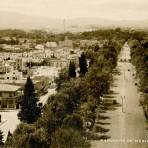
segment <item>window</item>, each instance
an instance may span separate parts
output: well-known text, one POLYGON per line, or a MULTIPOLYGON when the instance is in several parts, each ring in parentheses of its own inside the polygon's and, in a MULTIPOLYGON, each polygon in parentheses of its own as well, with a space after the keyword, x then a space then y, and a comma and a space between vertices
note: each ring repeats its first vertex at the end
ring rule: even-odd
POLYGON ((15 92, 10 92, 9 95, 9 97, 14 97, 15 96, 15 92))

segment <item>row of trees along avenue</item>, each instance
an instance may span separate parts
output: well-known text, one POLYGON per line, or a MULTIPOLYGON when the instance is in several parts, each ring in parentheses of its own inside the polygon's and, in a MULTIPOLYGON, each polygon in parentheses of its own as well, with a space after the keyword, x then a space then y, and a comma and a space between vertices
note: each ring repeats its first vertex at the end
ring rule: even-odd
POLYGON ((148 35, 144 34, 145 35, 141 34, 143 35, 139 35, 139 38, 134 38, 131 40, 129 40, 129 44, 131 48, 131 52, 132 62, 133 64, 136 68, 136 72, 137 72, 136 76, 139 81, 138 87, 139 85, 139 91, 143 94, 140 97, 140 102, 143 107, 146 119, 148 120, 148 39, 147 41, 148 35))

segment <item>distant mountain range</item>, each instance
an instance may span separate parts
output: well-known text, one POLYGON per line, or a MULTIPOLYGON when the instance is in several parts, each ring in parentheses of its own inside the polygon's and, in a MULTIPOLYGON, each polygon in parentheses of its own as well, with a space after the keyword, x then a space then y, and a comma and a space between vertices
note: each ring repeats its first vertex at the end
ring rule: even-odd
POLYGON ((0 29, 41 29, 45 29, 49 31, 56 32, 70 31, 79 32, 77 31, 82 31, 93 30, 99 28, 106 28, 110 27, 111 28, 120 27, 129 28, 148 29, 148 20, 142 21, 126 20, 120 21, 110 20, 95 18, 84 18, 70 19, 65 21, 65 30, 64 27, 64 21, 61 19, 57 19, 45 17, 35 16, 31 16, 13 12, 10 12, 0 11, 0 29))

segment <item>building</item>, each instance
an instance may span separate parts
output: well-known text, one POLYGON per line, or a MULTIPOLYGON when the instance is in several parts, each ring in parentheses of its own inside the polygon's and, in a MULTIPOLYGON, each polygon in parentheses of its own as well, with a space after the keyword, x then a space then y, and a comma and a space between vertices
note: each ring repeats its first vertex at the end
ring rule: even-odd
POLYGON ((72 54, 70 55, 66 58, 70 61, 74 62, 76 64, 76 68, 79 64, 79 57, 81 57, 77 54, 72 54))
POLYGON ((59 47, 62 47, 73 48, 73 41, 68 39, 67 35, 64 40, 65 41, 59 41, 59 47))
POLYGON ((80 47, 84 47, 88 46, 86 47, 98 45, 101 49, 103 46, 103 41, 93 40, 81 40, 80 43, 80 47))
POLYGON ((12 85, 6 84, 0 84, 0 106, 1 110, 3 108, 19 108, 19 103, 22 97, 21 88, 21 86, 12 85))
POLYGON ((22 72, 17 71, 19 70, 14 70, 12 68, 10 72, 5 74, 4 77, 5 80, 22 80, 23 78, 22 72))
POLYGON ((40 50, 44 50, 44 46, 45 45, 39 44, 35 46, 35 49, 40 50))
POLYGON ((0 60, 0 74, 2 74, 6 73, 6 69, 4 61, 0 60))
POLYGON ((57 43, 55 42, 47 42, 45 45, 46 48, 53 49, 57 48, 57 43))
POLYGON ((63 69, 69 66, 69 61, 66 59, 51 59, 50 61, 50 65, 53 67, 60 68, 58 69, 63 69))
POLYGON ((119 61, 123 61, 127 62, 131 60, 130 53, 130 48, 127 42, 126 42, 122 48, 119 56, 119 61))
POLYGON ((11 39, 11 38, 7 36, 3 36, 5 37, 0 38, 6 41, 10 41, 11 39))
POLYGON ((26 59, 24 58, 18 58, 14 60, 16 61, 15 62, 14 69, 19 71, 20 72, 24 71, 25 69, 26 71, 26 59))
POLYGON ((32 67, 32 69, 31 69, 33 72, 33 76, 36 77, 36 76, 43 77, 49 77, 51 79, 55 79, 53 78, 58 77, 58 73, 59 73, 58 69, 55 67, 44 66, 40 66, 38 67, 32 67))

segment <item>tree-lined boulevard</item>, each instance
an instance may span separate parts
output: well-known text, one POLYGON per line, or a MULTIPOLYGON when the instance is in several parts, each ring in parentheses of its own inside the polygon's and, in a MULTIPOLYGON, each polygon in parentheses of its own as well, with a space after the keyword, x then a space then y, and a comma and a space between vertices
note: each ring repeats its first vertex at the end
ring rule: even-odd
MULTIPOLYGON (((114 74, 114 85, 110 88, 113 92, 113 98, 117 100, 118 103, 120 103, 120 107, 116 107, 115 110, 107 111, 104 115, 109 117, 110 118, 104 121, 111 124, 102 126, 110 130, 106 134, 111 138, 107 140, 109 141, 91 142, 93 143, 92 147, 95 148, 146 148, 148 145, 148 133, 146 129, 147 125, 142 106, 140 106, 139 99, 139 97, 138 86, 134 84, 138 81, 135 78, 135 67, 128 61, 124 62, 124 58, 125 60, 130 55, 124 54, 127 52, 125 51, 125 52, 121 50, 121 55, 119 55, 119 59, 123 59, 122 61, 118 61, 118 64, 116 68, 118 70, 119 74, 114 74)), ((124 49, 123 50, 126 50, 126 48, 124 49)))

